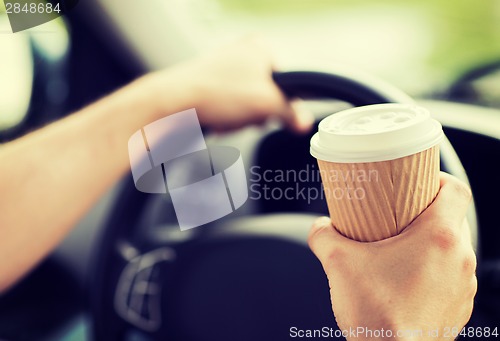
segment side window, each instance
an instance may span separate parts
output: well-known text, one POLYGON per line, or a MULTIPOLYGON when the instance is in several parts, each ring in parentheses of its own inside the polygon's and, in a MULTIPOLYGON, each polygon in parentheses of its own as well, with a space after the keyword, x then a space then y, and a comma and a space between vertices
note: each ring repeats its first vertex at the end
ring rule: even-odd
MULTIPOLYGON (((6 33, 0 35, 0 132, 6 131, 14 128, 20 124, 27 114, 31 96, 33 77, 33 63, 29 38, 29 35, 18 35, 6 33)), ((0 13, 0 32, 8 32, 10 28, 7 17, 5 13, 0 13)), ((5 8, 1 5, 0 8, 5 8)))

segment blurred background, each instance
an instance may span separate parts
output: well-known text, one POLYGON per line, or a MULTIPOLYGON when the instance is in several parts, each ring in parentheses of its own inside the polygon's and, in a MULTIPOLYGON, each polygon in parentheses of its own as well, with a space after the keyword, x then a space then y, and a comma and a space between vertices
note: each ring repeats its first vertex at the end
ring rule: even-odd
MULTIPOLYGON (((163 1, 164 11, 175 13, 179 29, 197 50, 202 50, 215 44, 233 39, 246 33, 261 32, 268 40, 277 57, 280 66, 291 67, 302 66, 306 63, 323 67, 339 64, 364 70, 382 77, 415 95, 427 94, 446 87, 471 68, 497 60, 500 47, 500 4, 493 0, 477 2, 463 1, 450 2, 442 0, 434 1, 370 1, 314 0, 310 1, 290 0, 267 1, 263 0, 192 0, 188 1, 163 1)), ((152 56, 145 58, 149 66, 163 66, 162 61, 152 56)))
MULTIPOLYGON (((263 35, 275 56, 277 69, 353 70, 375 75, 402 89, 416 98, 461 102, 500 109, 500 0, 438 0, 306 0, 119 0, 82 0, 73 10, 63 17, 32 29, 12 34, 3 2, 0 0, 0 145, 72 112, 113 91, 146 72, 163 68, 249 34, 263 35)), ((54 255, 8 296, 0 299, 0 337, 15 340, 89 340, 88 296, 85 287, 92 279, 89 275, 97 238, 104 225, 116 194, 111 190, 82 221, 54 255)), ((454 107, 452 115, 439 117, 453 125, 447 133, 462 159, 476 193, 480 222, 497 222, 498 199, 491 196, 494 180, 498 179, 496 160, 500 130, 490 117, 500 114, 497 110, 471 112, 467 107, 454 107), (458 131, 473 127, 475 131, 465 137, 458 131), (492 162, 493 167, 483 167, 485 161, 492 162), (479 136, 481 131, 490 133, 489 137, 479 136)), ((497 230, 482 231, 485 258, 500 259, 497 230)))
POLYGON ((26 46, 29 39, 41 52, 42 57, 66 62, 70 56, 65 78, 66 84, 55 80, 50 90, 60 103, 65 99, 70 111, 93 99, 92 93, 102 93, 148 70, 158 69, 245 35, 258 33, 265 37, 275 55, 277 68, 346 68, 362 70, 381 77, 415 96, 438 97, 457 93, 456 85, 472 72, 477 78, 469 89, 460 89, 461 100, 479 101, 489 105, 500 106, 500 94, 495 85, 499 77, 496 66, 500 61, 500 3, 495 0, 470 1, 414 0, 405 1, 387 0, 378 1, 316 0, 305 1, 297 0, 151 0, 146 3, 127 0, 118 2, 89 0, 80 3, 74 11, 64 18, 15 35, 10 34, 4 8, 0 4, 0 41, 2 45, 2 76, 4 80, 16 73, 16 82, 1 82, 2 107, 0 118, 0 129, 12 127, 19 123, 26 108, 26 95, 14 105, 13 90, 18 94, 29 90, 29 60, 26 46), (99 73, 105 75, 98 80, 88 78, 99 73), (101 87, 102 82, 110 85, 101 87))

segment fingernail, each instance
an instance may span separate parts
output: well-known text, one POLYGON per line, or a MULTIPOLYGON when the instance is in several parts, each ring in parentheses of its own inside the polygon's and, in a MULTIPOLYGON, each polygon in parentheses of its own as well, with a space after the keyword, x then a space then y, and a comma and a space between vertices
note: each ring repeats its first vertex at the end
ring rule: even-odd
POLYGON ((310 131, 314 122, 314 117, 312 113, 306 108, 305 107, 303 102, 299 101, 295 101, 291 103, 296 114, 296 118, 297 128, 300 132, 305 132, 303 133, 310 131))
POLYGON ((314 229, 318 229, 326 227, 330 225, 331 223, 329 218, 327 217, 321 217, 317 219, 316 219, 314 223, 313 222, 313 227, 314 229))
POLYGON ((302 130, 306 132, 310 131, 312 128, 314 121, 314 119, 312 113, 307 110, 302 110, 299 114, 299 124, 302 130))

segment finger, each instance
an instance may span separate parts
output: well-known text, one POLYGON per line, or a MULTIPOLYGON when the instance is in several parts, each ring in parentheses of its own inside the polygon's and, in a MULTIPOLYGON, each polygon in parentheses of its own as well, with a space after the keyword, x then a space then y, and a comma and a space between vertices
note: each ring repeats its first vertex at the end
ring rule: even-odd
POLYGON ((315 221, 309 233, 308 242, 311 249, 316 256, 320 261, 325 269, 325 270, 335 258, 341 257, 341 253, 354 245, 349 245, 355 242, 343 236, 333 227, 329 218, 327 217, 321 217, 315 221))
POLYGON ((440 182, 441 186, 437 197, 436 202, 440 205, 439 209, 435 209, 433 213, 442 220, 450 219, 461 227, 463 221, 466 217, 467 211, 472 199, 472 194, 470 188, 467 184, 455 177, 447 173, 441 172, 440 182))
POLYGON ((314 121, 314 117, 312 113, 306 108, 304 103, 300 99, 296 99, 291 101, 288 107, 288 110, 285 111, 283 115, 283 120, 288 127, 295 132, 302 134, 309 132, 312 128, 314 121))
MULTIPOLYGON (((465 183, 450 175, 442 172, 441 175, 441 187, 435 200, 411 225, 422 225, 432 229, 436 225, 454 226, 461 227, 471 201, 471 192, 469 188, 465 183)), ((411 228, 404 231, 411 231, 411 228)))

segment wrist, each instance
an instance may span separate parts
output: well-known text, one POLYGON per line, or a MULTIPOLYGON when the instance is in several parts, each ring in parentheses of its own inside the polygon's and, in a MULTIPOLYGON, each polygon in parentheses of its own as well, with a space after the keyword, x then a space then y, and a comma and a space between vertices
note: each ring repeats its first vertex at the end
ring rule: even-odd
POLYGON ((165 116, 197 106, 196 96, 196 92, 194 84, 184 72, 177 67, 172 69, 159 71, 148 74, 138 79, 134 87, 145 108, 145 113, 148 117, 148 121, 152 122, 165 116))

